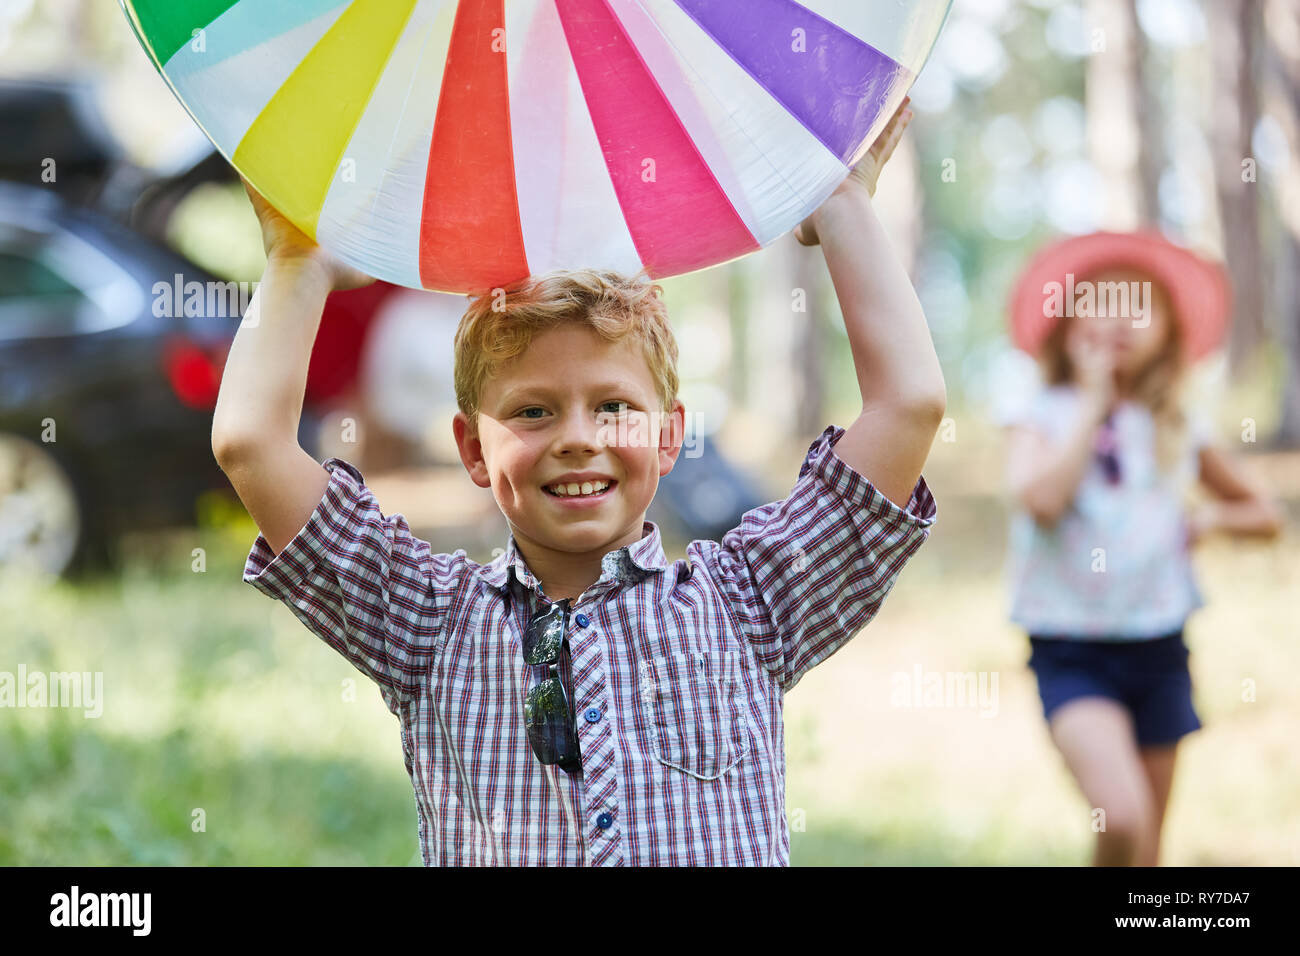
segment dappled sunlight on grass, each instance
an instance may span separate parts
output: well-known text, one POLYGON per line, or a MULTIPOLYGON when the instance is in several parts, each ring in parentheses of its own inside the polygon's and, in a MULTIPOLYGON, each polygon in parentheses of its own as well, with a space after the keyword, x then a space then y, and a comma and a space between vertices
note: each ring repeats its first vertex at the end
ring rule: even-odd
MULTIPOLYGON (((157 538, 117 577, 48 586, 0 585, 0 619, 5 620, 2 669, 103 671, 103 715, 95 720, 74 709, 0 710, 0 864, 418 864, 413 797, 403 764, 398 725, 372 685, 302 627, 290 612, 239 581, 247 541, 239 534, 191 532, 174 540, 157 538), (206 571, 191 571, 191 547, 206 548, 206 571), (196 807, 204 811, 206 830, 192 830, 196 807)), ((786 699, 787 785, 793 864, 1078 864, 1088 861, 1093 837, 1088 809, 1050 742, 1027 661, 1027 641, 1005 618, 998 508, 987 500, 941 495, 941 522, 868 629, 806 677, 786 699), (921 673, 980 672, 997 677, 996 695, 957 706, 904 706, 919 666, 921 673)), ((1300 580, 1300 546, 1290 539, 1273 546, 1212 542, 1197 557, 1208 604, 1187 630, 1199 710, 1207 728, 1185 740, 1166 832, 1164 862, 1174 864, 1300 864, 1300 770, 1293 756, 1300 701, 1290 686, 1300 672, 1295 600, 1300 580)))
POLYGON ((4 727, 0 787, 4 802, 18 810, 18 819, 0 829, 0 863, 81 865, 266 864, 360 865, 417 863, 413 828, 401 824, 414 818, 413 800, 399 762, 398 773, 375 769, 350 754, 335 754, 325 758, 264 751, 206 739, 201 726, 189 725, 156 737, 123 737, 88 728, 76 717, 61 716, 33 730, 16 721, 4 727))
MULTIPOLYGON (((795 863, 821 863, 826 849, 854 839, 841 821, 852 820, 858 834, 925 833, 909 863, 1086 863, 1094 840, 1088 807, 1051 742, 1041 712, 1024 635, 1005 620, 1000 538, 946 533, 952 527, 967 529, 983 520, 963 510, 997 511, 996 503, 940 495, 941 505, 941 524, 905 572, 876 619, 841 652, 807 675, 786 699, 789 806, 807 809, 807 833, 791 835, 795 863), (983 672, 998 679, 997 709, 971 702, 918 708, 893 697, 897 685, 910 686, 918 665, 923 673, 983 672)), ((1208 606, 1193 617, 1187 631, 1198 711, 1206 728, 1183 741, 1161 861, 1168 864, 1295 864, 1300 861, 1300 766, 1295 759, 1294 731, 1300 724, 1300 697, 1293 690, 1300 668, 1296 595, 1300 593, 1300 547, 1293 538, 1272 545, 1212 540, 1200 548, 1196 560, 1208 606), (1255 682, 1256 700, 1242 699, 1246 680, 1255 682)), ((892 854, 863 836, 856 862, 886 862, 892 854)))
POLYGON ((74 709, 0 710, 0 791, 12 817, 0 824, 0 863, 121 864, 313 864, 418 863, 413 796, 402 763, 399 727, 372 685, 306 632, 290 612, 238 581, 243 556, 207 538, 209 569, 192 573, 188 549, 162 554, 147 565, 133 564, 119 578, 17 590, 0 588, 0 612, 16 626, 7 629, 4 658, 6 669, 103 671, 103 715, 95 720, 74 709), (194 831, 195 808, 202 808, 206 830, 194 831), (345 698, 343 681, 356 678, 355 694, 345 698))

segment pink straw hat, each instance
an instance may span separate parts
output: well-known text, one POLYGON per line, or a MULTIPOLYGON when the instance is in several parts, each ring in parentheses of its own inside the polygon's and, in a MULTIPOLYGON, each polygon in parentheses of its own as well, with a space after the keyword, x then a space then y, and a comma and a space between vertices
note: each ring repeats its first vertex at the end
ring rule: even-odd
POLYGON ((1109 268, 1128 268, 1147 273, 1169 291, 1176 316, 1182 327, 1184 350, 1189 361, 1195 361, 1210 353, 1221 343, 1230 318, 1231 294, 1227 273, 1219 264, 1211 262, 1151 231, 1128 233, 1100 232, 1058 240, 1037 252, 1015 283, 1010 302, 1011 334, 1016 347, 1037 356, 1062 311, 1051 307, 1051 283, 1059 283, 1058 289, 1067 290, 1109 268))

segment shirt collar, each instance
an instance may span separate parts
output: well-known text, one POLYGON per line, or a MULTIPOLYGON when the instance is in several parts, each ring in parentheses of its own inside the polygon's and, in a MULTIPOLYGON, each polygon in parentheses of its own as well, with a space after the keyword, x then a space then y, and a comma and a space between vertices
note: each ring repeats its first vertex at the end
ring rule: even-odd
MULTIPOLYGON (((609 552, 603 557, 601 581, 608 579, 624 584, 634 584, 650 574, 668 568, 659 530, 654 522, 644 521, 642 537, 632 544, 609 552)), ((480 566, 479 576, 488 585, 498 590, 507 590, 512 578, 527 589, 538 590, 539 584, 517 547, 515 537, 511 534, 504 552, 487 565, 480 566)))

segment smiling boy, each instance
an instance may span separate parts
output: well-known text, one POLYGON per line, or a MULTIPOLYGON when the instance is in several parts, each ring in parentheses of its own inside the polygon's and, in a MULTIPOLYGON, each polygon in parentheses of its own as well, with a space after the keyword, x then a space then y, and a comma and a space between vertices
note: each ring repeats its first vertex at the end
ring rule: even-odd
POLYGON ((645 515, 661 477, 673 467, 681 443, 684 407, 677 399, 676 350, 663 305, 650 284, 614 274, 583 270, 547 276, 518 290, 499 311, 488 296, 471 306, 458 329, 455 348, 458 413, 452 424, 463 463, 475 484, 490 489, 507 519, 517 547, 551 599, 575 598, 598 577, 604 555, 642 539, 645 515), (649 420, 663 422, 649 443, 649 420), (587 317, 574 322, 575 307, 587 317))
POLYGON ((869 621, 934 522, 935 506, 920 472, 945 409, 944 383, 919 303, 869 204, 878 173, 911 116, 902 107, 867 155, 795 235, 806 244, 821 243, 839 299, 863 397, 863 411, 848 429, 828 428, 812 445, 789 497, 749 512, 721 542, 694 541, 683 560, 669 562, 646 510, 681 450, 684 408, 677 396, 676 349, 657 285, 588 269, 536 277, 471 304, 456 335, 456 442, 471 480, 491 490, 512 532, 504 555, 484 566, 458 552, 434 555, 398 515, 384 516, 357 470, 339 458, 317 464, 296 438, 308 357, 327 292, 367 281, 328 257, 251 192, 269 256, 253 319, 241 328, 228 359, 213 427, 213 451, 261 531, 248 558, 244 580, 289 606, 305 625, 372 679, 400 723, 404 758, 416 795, 419 840, 424 864, 729 865, 788 864, 782 698, 808 670, 835 653, 869 621))

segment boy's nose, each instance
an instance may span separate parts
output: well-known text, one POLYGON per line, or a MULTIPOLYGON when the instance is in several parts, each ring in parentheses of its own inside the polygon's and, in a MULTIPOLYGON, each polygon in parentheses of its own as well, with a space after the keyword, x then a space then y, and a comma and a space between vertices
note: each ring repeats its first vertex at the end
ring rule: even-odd
POLYGON ((575 412, 564 415, 556 442, 556 451, 560 454, 596 454, 603 446, 600 436, 600 423, 596 421, 595 417, 581 412, 575 412))

